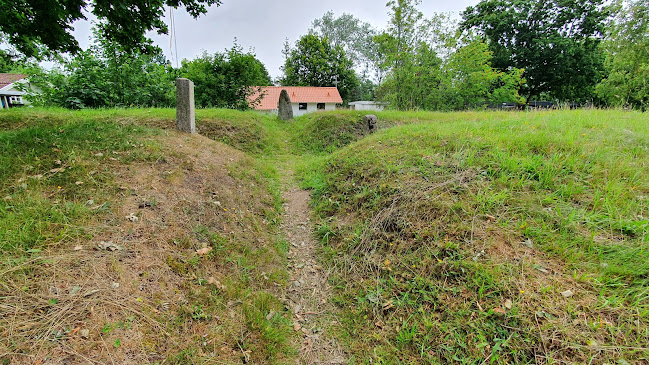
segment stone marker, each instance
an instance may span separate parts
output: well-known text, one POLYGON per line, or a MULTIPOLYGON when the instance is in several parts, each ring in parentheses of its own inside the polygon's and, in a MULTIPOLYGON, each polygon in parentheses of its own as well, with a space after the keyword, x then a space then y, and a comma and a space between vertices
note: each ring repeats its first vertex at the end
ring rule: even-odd
POLYGON ((195 124, 195 115, 194 92, 194 84, 191 80, 183 78, 176 78, 177 96, 177 120, 176 118, 177 129, 183 132, 190 133, 196 133, 195 124))
POLYGON ((280 120, 288 120, 293 119, 293 112, 290 98, 287 91, 283 89, 280 94, 278 105, 278 116, 280 120))
POLYGON ((376 132, 378 119, 376 115, 369 114, 371 115, 367 115, 363 116, 363 121, 368 127, 370 133, 376 132))

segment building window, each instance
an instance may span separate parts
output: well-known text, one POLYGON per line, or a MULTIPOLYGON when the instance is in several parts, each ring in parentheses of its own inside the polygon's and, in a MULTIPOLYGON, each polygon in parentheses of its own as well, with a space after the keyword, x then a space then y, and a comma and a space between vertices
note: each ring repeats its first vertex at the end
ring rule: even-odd
POLYGON ((317 105, 317 109, 320 110, 325 110, 325 103, 318 103, 317 105))
POLYGON ((307 103, 299 103, 299 110, 307 110, 307 103))

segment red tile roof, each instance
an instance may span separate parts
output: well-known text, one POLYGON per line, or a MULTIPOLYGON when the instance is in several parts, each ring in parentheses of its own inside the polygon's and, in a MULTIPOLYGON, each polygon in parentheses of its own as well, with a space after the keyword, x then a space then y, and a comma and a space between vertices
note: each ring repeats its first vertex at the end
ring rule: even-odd
POLYGON ((0 73, 0 88, 2 88, 14 82, 22 79, 26 77, 26 75, 20 74, 16 74, 0 73))
MULTIPOLYGON (((255 107, 256 110, 272 110, 277 109, 280 94, 283 89, 287 90, 292 103, 343 103, 342 99, 336 87, 308 87, 286 86, 267 86, 260 89, 264 96, 260 104, 255 107)), ((255 100, 259 95, 259 93, 255 93, 248 100, 255 100)))

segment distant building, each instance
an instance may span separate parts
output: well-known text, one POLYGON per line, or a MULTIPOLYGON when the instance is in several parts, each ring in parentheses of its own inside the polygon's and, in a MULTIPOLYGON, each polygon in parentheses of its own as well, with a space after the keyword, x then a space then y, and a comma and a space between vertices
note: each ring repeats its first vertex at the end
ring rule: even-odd
POLYGON ((0 73, 0 109, 23 106, 29 103, 24 98, 25 92, 21 91, 17 88, 18 85, 27 83, 26 75, 20 74, 16 74, 0 73))
POLYGON ((353 101, 355 102, 350 102, 349 105, 352 110, 358 110, 379 111, 383 111, 387 105, 384 103, 373 101, 353 101))
MULTIPOLYGON (((309 87, 287 86, 270 86, 266 87, 261 87, 261 91, 263 98, 258 105, 252 105, 255 110, 277 114, 279 96, 282 90, 287 90, 293 109, 293 115, 297 117, 311 112, 335 110, 337 105, 343 102, 338 90, 336 87, 309 87)), ((251 101, 255 100, 259 97, 259 93, 255 93, 248 99, 251 101)))

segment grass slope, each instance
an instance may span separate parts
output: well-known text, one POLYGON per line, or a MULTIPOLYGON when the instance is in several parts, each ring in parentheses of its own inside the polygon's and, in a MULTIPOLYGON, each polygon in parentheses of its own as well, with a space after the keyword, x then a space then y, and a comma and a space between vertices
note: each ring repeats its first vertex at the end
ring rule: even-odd
MULTIPOLYGON (((279 185, 291 183, 277 172, 295 170, 303 186, 310 188, 323 265, 332 271, 340 322, 331 329, 347 348, 352 363, 408 364, 413 363, 641 363, 649 360, 647 218, 649 139, 645 114, 617 111, 487 112, 441 113, 413 112, 378 112, 380 131, 369 136, 358 111, 309 114, 287 123, 260 114, 218 110, 197 110, 197 122, 200 133, 236 149, 171 136, 175 111, 168 109, 76 111, 25 109, 0 112, 0 145, 9 152, 0 157, 0 220, 0 246, 3 250, 1 296, 10 302, 21 299, 27 305, 2 304, 5 313, 36 308, 45 324, 22 332, 8 319, 0 353, 19 353, 26 358, 62 347, 104 359, 136 352, 149 362, 184 363, 205 361, 289 363, 294 355, 289 328, 291 314, 274 297, 286 280, 286 244, 278 231, 279 185), (108 291, 113 280, 133 283, 116 302, 124 304, 115 316, 86 323, 70 291, 76 286, 69 281, 67 296, 55 296, 64 276, 56 266, 82 260, 69 271, 81 275, 94 270, 82 251, 69 252, 76 245, 86 246, 114 238, 135 240, 128 252, 138 252, 140 265, 118 254, 94 253, 104 269, 93 271, 111 277, 99 287, 108 291), (74 329, 102 322, 88 348, 74 329), (143 202, 149 203, 138 213, 142 222, 124 224, 123 218, 143 202), (152 339, 163 348, 158 361, 152 356, 152 339), (152 278, 163 283, 164 291, 143 284, 152 278), (198 249, 213 248, 207 256, 197 255, 198 249), (60 318, 74 318, 66 328, 60 318), (37 333, 40 343, 26 340, 37 333), (229 181, 225 188, 212 181, 229 181)), ((34 323, 29 315, 21 323, 34 323)))
MULTIPOLYGON (((273 168, 242 153, 202 137, 187 137, 153 127, 154 120, 168 118, 168 111, 120 111, 64 112, 57 110, 14 110, 1 113, 0 147, 0 267, 0 359, 6 363, 57 363, 93 361, 104 363, 200 363, 208 361, 270 363, 287 363, 295 354, 289 343, 292 336, 290 314, 276 298, 277 288, 287 281, 285 261, 286 245, 277 233, 280 205, 277 178, 273 168), (108 244, 110 249, 96 248, 108 244)), ((259 154, 258 141, 231 141, 259 154)), ((259 119, 239 115, 245 122, 236 136, 259 119)), ((225 114, 229 112, 213 111, 210 117, 225 114)))
POLYGON ((649 223, 647 216, 649 138, 646 115, 613 111, 561 111, 553 112, 496 114, 456 113, 441 116, 448 122, 430 122, 441 115, 424 113, 398 121, 394 112, 386 115, 405 125, 381 131, 331 154, 304 172, 305 185, 314 189, 313 198, 325 257, 330 265, 338 269, 336 300, 345 316, 340 335, 345 338, 357 362, 404 363, 432 362, 436 363, 531 362, 609 362, 616 359, 649 360, 648 253, 649 223))

